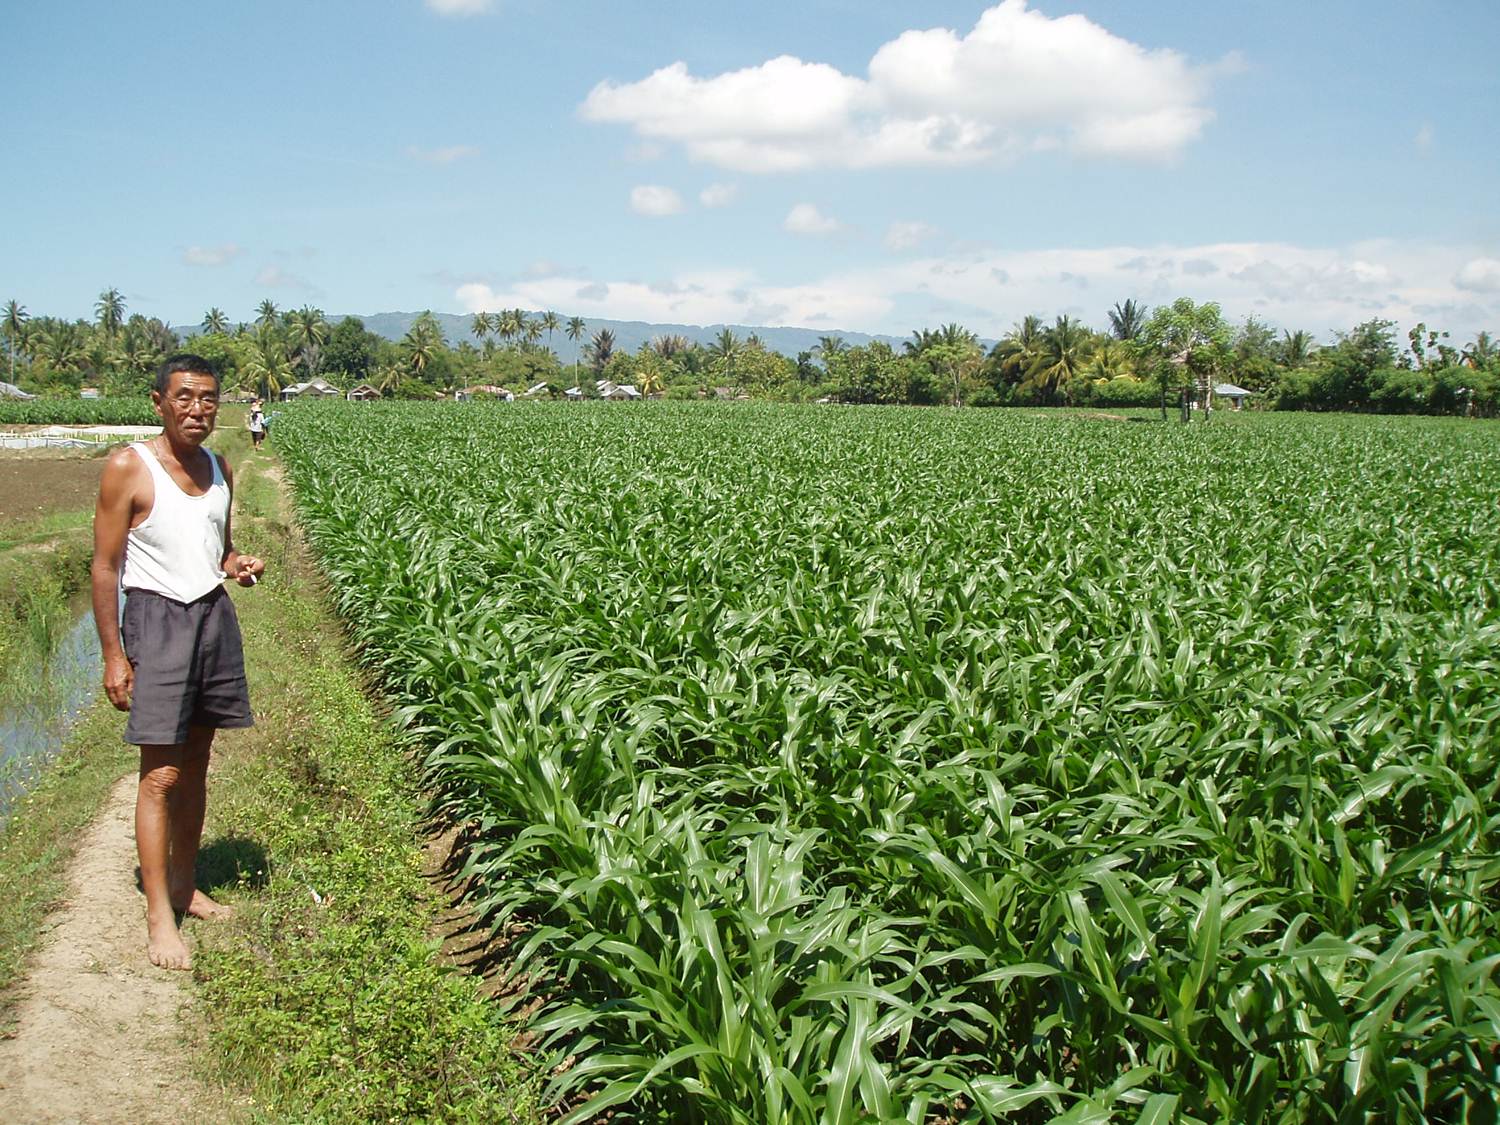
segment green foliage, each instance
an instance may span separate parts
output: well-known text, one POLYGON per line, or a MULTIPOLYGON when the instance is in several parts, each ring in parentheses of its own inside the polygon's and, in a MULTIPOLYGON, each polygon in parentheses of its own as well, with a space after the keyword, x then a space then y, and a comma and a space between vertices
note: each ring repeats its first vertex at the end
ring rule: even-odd
POLYGON ((149 398, 135 397, 90 399, 51 397, 40 397, 29 400, 0 398, 0 424, 61 425, 160 425, 160 417, 156 414, 149 398))
POLYGON ((553 1082, 575 1122, 615 1109, 633 1120, 1037 1120, 1324 1121, 1481 1119, 1494 1103, 1500 1030, 1496 734, 1500 713, 1500 447, 1489 424, 1256 416, 1208 428, 1063 424, 1031 415, 675 406, 638 410, 541 403, 529 409, 299 409, 278 432, 313 542, 354 638, 422 743, 436 807, 475 832, 467 863, 474 905, 498 932, 518 933, 515 1003, 542 1002, 534 1024, 553 1082))
POLYGON ((382 354, 384 342, 380 337, 366 330, 363 321, 356 317, 344 317, 333 327, 321 354, 321 367, 325 376, 337 384, 351 388, 361 383, 371 381, 382 354))
POLYGON ((237 922, 224 928, 196 927, 195 969, 216 1079, 248 1091, 258 1114, 268 1120, 336 1122, 401 1121, 488 1122, 530 1120, 532 1094, 505 1026, 477 995, 475 981, 442 966, 427 934, 437 906, 422 867, 410 764, 367 699, 359 677, 343 656, 337 629, 317 601, 317 579, 286 532, 273 522, 248 521, 241 535, 246 547, 271 560, 266 579, 240 606, 258 721, 249 747, 226 753, 214 776, 206 856, 224 856, 208 884, 236 900, 237 922))

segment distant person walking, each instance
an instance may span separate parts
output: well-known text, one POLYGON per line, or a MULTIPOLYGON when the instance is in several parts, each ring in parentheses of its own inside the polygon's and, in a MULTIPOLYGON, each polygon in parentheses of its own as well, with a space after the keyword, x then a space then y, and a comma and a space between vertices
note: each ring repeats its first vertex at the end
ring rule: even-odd
POLYGON ((180 353, 161 365, 151 398, 164 427, 157 437, 114 450, 103 471, 94 524, 93 607, 103 654, 105 691, 115 708, 130 711, 124 740, 140 747, 141 756, 135 822, 141 881, 146 895, 149 960, 164 969, 190 969, 192 960, 178 928, 178 914, 211 919, 228 911, 195 887, 195 867, 204 818, 209 750, 217 729, 252 726, 238 622, 223 582, 226 577, 252 587, 265 569, 262 561, 233 548, 230 521, 233 480, 229 465, 202 446, 215 427, 219 393, 218 378, 202 357, 180 353), (118 613, 120 587, 126 592, 122 623, 118 613))
POLYGON ((259 449, 266 435, 267 429, 266 419, 262 405, 261 400, 255 399, 251 406, 248 421, 248 428, 251 435, 254 448, 259 449))

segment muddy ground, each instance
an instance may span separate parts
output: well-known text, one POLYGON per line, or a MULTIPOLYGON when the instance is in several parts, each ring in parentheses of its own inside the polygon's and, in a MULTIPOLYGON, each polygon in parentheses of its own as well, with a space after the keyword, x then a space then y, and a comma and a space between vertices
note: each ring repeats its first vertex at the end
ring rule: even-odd
POLYGON ((0 524, 27 521, 58 512, 92 509, 96 498, 100 476, 105 462, 104 457, 52 456, 0 456, 0 524))

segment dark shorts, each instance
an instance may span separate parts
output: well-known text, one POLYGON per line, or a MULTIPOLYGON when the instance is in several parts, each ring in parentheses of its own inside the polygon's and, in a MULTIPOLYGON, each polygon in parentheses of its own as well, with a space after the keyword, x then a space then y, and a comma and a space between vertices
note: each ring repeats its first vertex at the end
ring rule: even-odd
POLYGON ((241 636, 233 604, 222 585, 195 602, 184 604, 151 591, 127 590, 121 630, 122 644, 134 672, 132 703, 123 741, 136 745, 179 745, 187 740, 190 727, 241 728, 253 726, 245 675, 241 636))

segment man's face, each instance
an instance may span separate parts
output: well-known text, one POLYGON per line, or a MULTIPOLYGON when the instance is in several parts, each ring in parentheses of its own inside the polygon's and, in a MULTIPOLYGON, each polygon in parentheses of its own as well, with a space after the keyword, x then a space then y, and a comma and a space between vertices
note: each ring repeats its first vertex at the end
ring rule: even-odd
POLYGON ((153 405, 163 422, 168 439, 199 446, 214 430, 219 399, 218 382, 212 376, 189 372, 173 372, 165 393, 152 392, 153 405))

